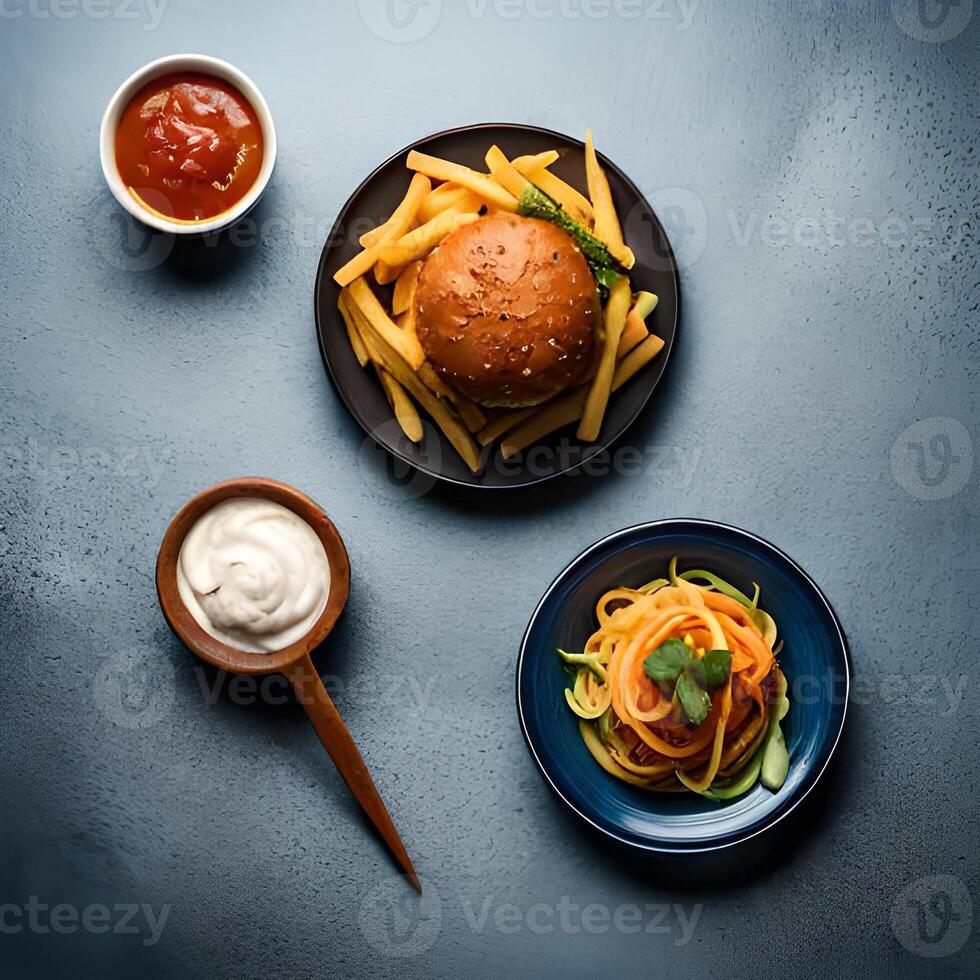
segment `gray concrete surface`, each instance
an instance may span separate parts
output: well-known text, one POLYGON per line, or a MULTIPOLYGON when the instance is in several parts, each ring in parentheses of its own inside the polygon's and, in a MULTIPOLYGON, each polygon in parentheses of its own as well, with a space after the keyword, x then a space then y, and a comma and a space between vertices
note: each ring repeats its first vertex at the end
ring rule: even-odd
POLYGON ((719 0, 478 2, 376 3, 5 0, 0 25, 0 317, 0 634, 3 638, 0 947, 4 976, 709 977, 975 977, 980 966, 976 641, 978 600, 977 329, 977 127, 980 10, 916 0, 731 4, 719 0), (425 132, 481 120, 517 120, 578 134, 591 124, 600 146, 638 182, 664 217, 683 263, 681 342, 665 382, 626 440, 643 452, 644 471, 572 477, 529 492, 495 498, 436 488, 418 497, 402 493, 333 394, 319 359, 312 322, 312 280, 327 228, 350 191, 378 161, 425 132), (787 832, 717 861, 653 865, 613 851, 580 828, 548 793, 521 741, 512 698, 516 648, 532 607, 561 565, 599 536, 632 522, 670 516, 707 516, 756 530, 793 554, 825 587, 852 639, 858 694, 836 766, 787 832), (219 479, 246 472, 286 479, 320 499, 348 541, 355 581, 349 610, 319 663, 429 886, 422 907, 404 894, 296 705, 217 684, 168 633, 153 592, 153 559, 167 521, 190 494, 219 479), (96 150, 100 114, 119 81, 150 58, 185 50, 217 54, 244 68, 263 89, 279 125, 280 161, 248 242, 142 255, 103 183, 96 150), (925 929, 917 929, 913 901, 926 901, 925 929))

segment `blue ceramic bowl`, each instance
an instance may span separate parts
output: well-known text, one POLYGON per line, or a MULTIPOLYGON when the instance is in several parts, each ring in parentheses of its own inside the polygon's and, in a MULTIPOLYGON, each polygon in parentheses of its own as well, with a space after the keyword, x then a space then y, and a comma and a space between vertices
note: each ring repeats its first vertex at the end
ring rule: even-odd
POLYGON ((572 561, 559 575, 536 607, 523 639, 517 666, 517 705, 521 726, 532 754, 556 794, 587 823, 618 841, 647 850, 676 853, 716 850, 748 839, 779 822, 809 793, 827 766, 843 729, 850 683, 850 661, 846 639, 834 611, 815 583, 791 558, 761 538, 736 528, 703 520, 666 520, 630 527, 603 538, 572 561), (792 760, 784 786, 774 793, 759 785, 739 799, 717 803, 690 793, 660 794, 635 788, 606 773, 589 754, 562 693, 568 678, 554 649, 580 650, 595 628, 594 608, 602 593, 616 586, 638 586, 665 574, 670 557, 678 555, 680 568, 709 569, 751 596, 753 581, 761 587, 760 606, 773 616, 784 644, 778 659, 789 683, 790 710, 783 724, 792 760))

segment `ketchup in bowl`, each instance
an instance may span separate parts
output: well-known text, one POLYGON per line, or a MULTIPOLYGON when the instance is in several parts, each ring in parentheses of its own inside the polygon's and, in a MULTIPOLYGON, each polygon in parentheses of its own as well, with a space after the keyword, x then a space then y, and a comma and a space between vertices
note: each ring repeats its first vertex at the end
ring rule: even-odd
POLYGON ((116 163, 122 180, 141 206, 172 220, 194 222, 212 218, 232 208, 247 194, 259 175, 263 156, 263 133, 254 108, 239 90, 224 80, 206 74, 181 72, 158 77, 139 90, 123 111, 115 136, 116 163))

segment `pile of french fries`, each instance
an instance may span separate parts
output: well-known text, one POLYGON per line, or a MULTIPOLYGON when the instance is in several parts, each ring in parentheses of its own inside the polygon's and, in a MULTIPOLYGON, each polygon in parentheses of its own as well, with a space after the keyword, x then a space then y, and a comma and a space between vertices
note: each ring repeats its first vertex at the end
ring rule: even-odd
POLYGON ((649 332, 645 321, 657 305, 657 296, 648 292, 633 293, 626 273, 611 286, 602 319, 598 351, 590 381, 535 407, 493 412, 474 403, 444 381, 426 358, 416 333, 415 293, 424 258, 453 230, 495 211, 517 212, 520 196, 529 183, 540 189, 597 239, 624 270, 632 268, 635 258, 625 242, 605 175, 594 150, 591 131, 587 129, 585 151, 588 198, 549 170, 560 154, 554 150, 510 159, 495 145, 485 153, 486 173, 413 150, 407 155, 407 168, 414 173, 404 198, 385 222, 360 237, 361 251, 335 273, 334 279, 341 288, 338 306, 359 365, 374 369, 405 437, 417 443, 424 437, 419 407, 431 417, 473 473, 481 470, 484 448, 499 440, 499 451, 506 460, 560 428, 578 421, 577 437, 585 442, 597 440, 610 396, 660 353, 665 342, 649 332), (393 284, 386 307, 375 287, 393 284))

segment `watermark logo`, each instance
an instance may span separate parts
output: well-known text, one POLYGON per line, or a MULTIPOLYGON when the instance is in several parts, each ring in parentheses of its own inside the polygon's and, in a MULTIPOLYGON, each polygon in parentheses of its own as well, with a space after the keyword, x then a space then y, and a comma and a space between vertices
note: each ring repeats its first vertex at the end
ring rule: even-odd
MULTIPOLYGON (((614 19, 667 23, 679 32, 687 30, 693 21, 701 0, 465 0, 465 11, 472 21, 482 21, 491 16, 503 21, 526 19, 541 22, 560 20, 572 22, 614 19)), ((394 43, 406 43, 420 40, 432 33, 442 15, 442 0, 358 0, 362 19, 370 31, 382 40, 394 43)))
POLYGON ((693 937, 704 906, 700 902, 689 909, 682 904, 648 903, 641 905, 628 903, 612 906, 598 902, 583 905, 564 895, 556 902, 536 902, 525 907, 510 901, 497 903, 492 895, 487 897, 478 905, 466 898, 461 899, 465 921, 474 934, 483 934, 491 930, 507 936, 526 932, 539 936, 557 933, 564 935, 602 935, 611 933, 671 936, 674 946, 687 946, 693 937))
POLYGON ((390 446, 405 455, 419 455, 421 464, 435 471, 440 471, 442 459, 442 437, 436 428, 423 419, 422 424, 423 437, 420 443, 414 445, 404 433, 397 419, 392 418, 377 426, 371 435, 363 441, 357 456, 358 471, 367 488, 373 493, 394 501, 405 501, 418 498, 428 493, 437 482, 435 477, 387 451, 383 446, 390 446))
POLYGON ((172 907, 164 904, 157 912, 151 905, 144 903, 122 903, 109 906, 97 903, 79 907, 70 903, 60 903, 53 906, 41 901, 40 895, 31 895, 25 904, 7 903, 0 905, 0 935, 15 935, 27 932, 36 935, 58 934, 69 935, 81 932, 97 935, 110 933, 114 935, 143 935, 142 946, 151 947, 158 943, 166 924, 172 907))
POLYGON ((173 450, 168 445, 159 456, 151 445, 95 445, 43 444, 31 437, 19 444, 0 444, 0 459, 10 475, 21 472, 43 489, 93 477, 138 485, 150 489, 156 487, 171 464, 173 450))
POLYGON ((942 261, 950 261, 973 250, 975 234, 968 219, 956 219, 944 224, 933 216, 909 216, 889 214, 882 218, 868 215, 841 214, 832 209, 786 215, 770 214, 764 215, 757 210, 740 213, 732 208, 725 212, 731 238, 737 248, 745 248, 756 245, 777 249, 798 248, 820 251, 837 248, 908 250, 932 252, 942 261))
POLYGON ((901 891, 891 909, 891 924, 894 935, 905 949, 917 956, 931 958, 947 957, 959 951, 969 938, 972 928, 973 908, 970 893, 961 880, 950 874, 938 874, 924 877, 912 882, 901 891))
POLYGON ((891 449, 890 460, 892 472, 898 484, 916 499, 931 501, 953 497, 963 490, 971 477, 973 466, 973 446, 969 432, 959 420, 948 417, 933 417, 914 423, 898 436, 891 449))
MULTIPOLYGON (((654 191, 649 198, 651 205, 665 231, 678 268, 682 270, 692 266, 701 256, 706 246, 708 234, 708 219, 704 203, 696 194, 686 188, 668 187, 654 191)), ((623 224, 624 237, 639 248, 641 243, 646 243, 641 254, 653 257, 642 261, 649 267, 661 271, 670 270, 671 264, 668 251, 664 248, 654 221, 644 206, 637 204, 629 211, 623 224)))
MULTIPOLYGON (((474 935, 601 935, 613 933, 628 935, 667 936, 678 947, 687 946, 694 937, 704 906, 660 903, 610 905, 600 902, 582 904, 563 894, 555 901, 537 901, 524 905, 489 894, 478 897, 459 894, 446 906, 455 912, 457 920, 474 935)), ((433 946, 441 930, 444 911, 440 895, 433 885, 424 881, 421 896, 411 892, 403 878, 393 876, 372 888, 361 903, 358 914, 358 924, 363 937, 374 950, 390 958, 408 958, 420 956, 433 946)))
POLYGON ((103 659, 95 673, 93 681, 93 695, 97 709, 115 725, 132 730, 150 728, 171 714, 175 700, 176 686, 174 664, 158 653, 122 652, 103 659))
POLYGON ((176 236, 171 233, 159 232, 143 224, 122 208, 115 199, 111 198, 104 203, 95 216, 90 231, 92 246, 110 266, 125 272, 146 272, 157 268, 165 262, 173 250, 176 236))
MULTIPOLYGON (((349 704, 366 704, 378 709, 390 707, 418 717, 424 716, 432 704, 437 678, 372 672, 348 679, 335 675, 320 675, 319 681, 334 700, 341 699, 349 704)), ((320 697, 319 688, 312 681, 291 689, 289 681, 282 674, 254 675, 236 675, 224 670, 210 671, 195 665, 194 672, 203 703, 211 707, 224 698, 233 704, 247 706, 259 703, 275 706, 287 704, 292 697, 301 705, 316 704, 320 697)))
MULTIPOLYGON (((591 447, 569 437, 562 437, 554 443, 538 443, 504 458, 496 444, 487 445, 482 452, 481 474, 506 481, 515 478, 541 480, 560 474, 570 478, 601 478, 613 473, 623 477, 641 476, 682 490, 692 484, 703 454, 703 447, 653 444, 642 447, 628 444, 592 452, 591 447)), ((375 429, 374 434, 363 442, 358 455, 358 467, 365 485, 371 492, 396 501, 410 500, 423 496, 436 485, 437 479, 390 453, 383 446, 390 446, 406 454, 410 451, 419 455, 420 463, 439 473, 443 453, 456 453, 438 430, 423 419, 424 440, 415 446, 408 442, 396 420, 392 419, 375 429)))
POLYGON ((419 956, 432 947, 441 931, 442 923, 442 905, 437 888, 425 879, 421 879, 422 893, 417 895, 402 876, 394 876, 381 882, 369 891, 362 901, 358 911, 358 925, 363 938, 376 952, 391 958, 411 958, 419 956))
POLYGON ((513 20, 524 18, 539 21, 558 19, 569 21, 598 21, 614 18, 630 21, 638 20, 668 22, 678 31, 688 30, 701 0, 466 0, 467 11, 474 20, 483 20, 490 11, 500 20, 513 20))
POLYGON ((0 19, 18 19, 24 17, 35 20, 69 20, 79 18, 98 20, 138 20, 144 33, 154 31, 159 27, 169 0, 0 0, 0 19))
POLYGON ((432 33, 441 18, 442 8, 442 0, 359 0, 360 15, 367 28, 380 39, 392 43, 408 43, 418 41, 432 33))
POLYGON ((973 10, 973 0, 891 0, 892 16, 902 31, 915 40, 927 43, 940 43, 948 41, 958 36, 970 22, 973 10))

